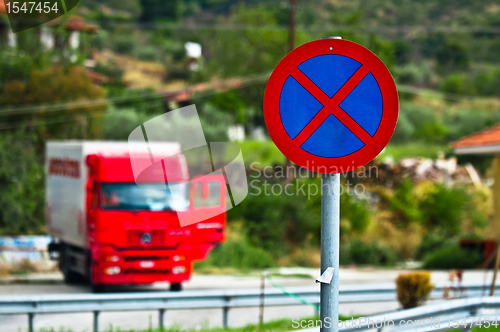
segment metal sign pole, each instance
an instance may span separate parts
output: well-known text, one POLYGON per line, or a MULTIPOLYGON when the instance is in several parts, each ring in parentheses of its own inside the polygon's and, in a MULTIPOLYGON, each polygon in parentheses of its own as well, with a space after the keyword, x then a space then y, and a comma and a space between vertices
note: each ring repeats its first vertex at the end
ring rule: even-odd
POLYGON ((321 275, 329 268, 333 268, 333 276, 330 283, 321 283, 320 300, 320 318, 322 322, 320 332, 338 332, 339 298, 339 251, 340 235, 339 231, 340 219, 340 174, 322 174, 321 221, 321 275))

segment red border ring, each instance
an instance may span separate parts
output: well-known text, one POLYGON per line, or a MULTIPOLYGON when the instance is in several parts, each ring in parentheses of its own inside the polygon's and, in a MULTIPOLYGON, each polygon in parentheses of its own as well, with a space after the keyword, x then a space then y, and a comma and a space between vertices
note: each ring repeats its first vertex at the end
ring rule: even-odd
POLYGON ((280 151, 297 165, 314 172, 331 174, 351 171, 368 163, 378 155, 388 143, 394 132, 398 118, 399 106, 398 94, 395 83, 389 71, 382 61, 373 53, 365 47, 351 41, 336 39, 323 39, 307 43, 295 49, 283 58, 271 75, 266 87, 264 99, 264 115, 267 128, 272 139, 280 151), (289 68, 296 67, 308 59, 324 54, 335 54, 347 56, 359 62, 364 66, 367 66, 379 85, 382 94, 383 110, 380 125, 372 140, 359 150, 347 156, 332 158, 319 157, 304 150, 295 144, 286 132, 280 117, 279 103, 281 91, 286 80, 291 72, 289 68))

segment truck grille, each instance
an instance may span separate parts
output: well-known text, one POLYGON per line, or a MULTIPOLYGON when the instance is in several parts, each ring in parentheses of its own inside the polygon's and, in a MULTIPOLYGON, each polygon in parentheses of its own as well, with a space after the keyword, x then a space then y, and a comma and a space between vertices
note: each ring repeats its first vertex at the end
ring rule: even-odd
POLYGON ((132 275, 130 274, 137 275, 167 275, 171 272, 168 270, 136 270, 128 269, 123 272, 127 275, 132 275))
POLYGON ((163 247, 165 244, 165 230, 129 230, 127 234, 127 245, 130 247, 144 248, 159 247, 163 247))

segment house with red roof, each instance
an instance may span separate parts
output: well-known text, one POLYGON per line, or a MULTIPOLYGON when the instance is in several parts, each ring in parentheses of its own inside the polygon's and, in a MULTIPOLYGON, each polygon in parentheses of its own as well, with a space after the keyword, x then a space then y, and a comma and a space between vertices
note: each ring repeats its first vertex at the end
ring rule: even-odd
POLYGON ((500 239, 500 123, 495 126, 462 138, 452 143, 451 146, 454 150, 456 154, 475 154, 492 155, 496 156, 492 164, 494 176, 493 195, 494 216, 491 224, 490 225, 491 235, 497 239, 500 239))

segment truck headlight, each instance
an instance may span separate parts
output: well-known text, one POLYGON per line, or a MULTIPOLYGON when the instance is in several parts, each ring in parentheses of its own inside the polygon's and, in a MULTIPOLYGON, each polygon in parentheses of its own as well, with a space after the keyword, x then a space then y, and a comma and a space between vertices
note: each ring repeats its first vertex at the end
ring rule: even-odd
POLYGON ((105 274, 110 275, 116 275, 120 273, 121 271, 120 267, 108 267, 104 269, 105 274))
POLYGON ((105 261, 110 262, 117 262, 119 261, 119 257, 115 255, 111 255, 113 256, 107 256, 105 257, 105 261))
POLYGON ((172 268, 172 273, 175 274, 180 274, 185 273, 186 269, 184 266, 176 266, 172 268))
POLYGON ((181 255, 176 255, 172 257, 173 261, 177 262, 180 261, 185 260, 185 257, 181 255))

